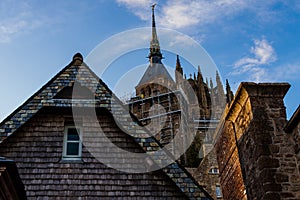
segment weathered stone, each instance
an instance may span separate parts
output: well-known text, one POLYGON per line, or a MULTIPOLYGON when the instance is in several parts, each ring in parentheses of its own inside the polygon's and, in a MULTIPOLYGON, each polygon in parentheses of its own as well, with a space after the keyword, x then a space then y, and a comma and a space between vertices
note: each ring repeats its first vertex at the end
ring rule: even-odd
POLYGON ((282 186, 278 184, 274 183, 265 183, 267 184, 263 184, 263 190, 266 192, 270 192, 270 191, 274 192, 278 192, 282 191, 282 186))
POLYGON ((280 84, 266 84, 242 83, 238 90, 233 102, 227 110, 225 110, 224 120, 218 131, 219 136, 216 145, 218 162, 221 170, 222 169, 220 176, 225 199, 236 199, 242 195, 242 190, 236 186, 246 185, 247 189, 247 199, 267 199, 271 200, 282 199, 300 199, 300 177, 299 173, 300 156, 297 156, 297 151, 299 144, 300 127, 299 123, 300 119, 300 106, 297 110, 286 128, 292 134, 287 134, 283 131, 286 123, 286 116, 283 98, 290 85, 284 83, 280 84), (231 137, 238 134, 239 135, 238 146, 233 142, 235 138, 231 137), (241 172, 236 171, 235 174, 232 170, 238 165, 242 168, 241 172), (238 158, 236 158, 233 149, 238 148, 238 158), (250 104, 245 103, 249 98, 250 104), (235 159, 237 164, 231 160, 235 159), (237 179, 242 176, 244 179, 237 179))
POLYGON ((279 165, 279 160, 274 158, 270 158, 269 156, 261 156, 258 160, 258 168, 261 170, 267 168, 277 168, 281 165, 279 165))
POLYGON ((276 174, 275 179, 276 181, 280 183, 287 182, 289 181, 289 176, 288 176, 284 174, 276 174))
POLYGON ((281 200, 281 198, 279 194, 277 193, 266 193, 265 195, 264 193, 262 200, 281 200))

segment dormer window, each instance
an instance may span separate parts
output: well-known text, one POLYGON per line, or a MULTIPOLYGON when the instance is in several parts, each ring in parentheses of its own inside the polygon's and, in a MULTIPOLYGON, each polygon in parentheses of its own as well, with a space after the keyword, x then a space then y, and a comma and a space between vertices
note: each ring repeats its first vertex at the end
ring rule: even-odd
POLYGON ((81 127, 77 127, 73 125, 69 126, 65 126, 64 136, 63 151, 63 160, 81 160, 82 146, 82 136, 81 131, 82 131, 81 127))

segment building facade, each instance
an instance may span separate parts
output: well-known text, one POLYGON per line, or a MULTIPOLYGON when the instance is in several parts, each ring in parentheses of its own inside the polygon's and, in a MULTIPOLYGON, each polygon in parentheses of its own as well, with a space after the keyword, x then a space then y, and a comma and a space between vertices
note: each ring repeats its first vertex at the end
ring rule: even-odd
MULTIPOLYGON (((161 146, 151 137, 151 133, 139 126, 137 121, 134 121, 121 103, 108 88, 90 69, 83 61, 83 57, 79 53, 74 55, 72 62, 62 70, 8 117, 1 122, 0 127, 1 142, 0 147, 0 155, 14 161, 18 170, 21 183, 15 185, 24 185, 26 195, 23 199, 149 199, 212 199, 208 193, 202 188, 178 162, 174 162, 155 171, 151 170, 155 165, 159 165, 161 161, 167 159, 166 154, 162 153, 156 157, 148 157, 161 146), (130 161, 134 157, 126 157, 122 154, 116 152, 115 145, 125 152, 139 153, 146 153, 144 159, 130 161), (135 136, 143 136, 143 138, 130 136, 124 129, 135 130, 135 136), (139 169, 148 169, 148 171, 137 173, 139 169), (74 108, 79 109, 80 113, 74 114, 74 108), (116 116, 112 116, 112 110, 117 111, 116 116), (96 119, 91 115, 91 111, 95 112, 96 119), (123 121, 121 128, 117 123, 123 121), (120 166, 121 170, 111 167, 120 166), (74 92, 75 87, 78 91, 74 92)), ((9 179, 2 180, 8 185, 9 179)), ((12 196, 5 199, 17 199, 12 196)))
MULTIPOLYGON (((156 30, 154 6, 152 8, 152 37, 150 43, 149 61, 149 65, 135 88, 136 92, 136 96, 131 98, 128 102, 129 109, 144 127, 155 133, 155 138, 174 155, 178 157, 180 150, 185 149, 180 158, 179 162, 184 165, 203 187, 216 199, 222 199, 220 193, 220 184, 217 164, 215 152, 213 148, 214 131, 218 123, 226 103, 226 97, 219 74, 216 72, 216 87, 210 77, 210 83, 203 76, 199 65, 197 73, 192 74, 187 78, 181 65, 180 58, 177 54, 176 61, 176 65, 174 68, 175 79, 174 81, 162 62, 162 55, 156 30), (181 140, 174 143, 174 138, 180 134, 181 140), (190 138, 193 138, 191 142, 190 138)), ((226 85, 227 95, 227 101, 232 100, 232 93, 228 81, 226 85)))

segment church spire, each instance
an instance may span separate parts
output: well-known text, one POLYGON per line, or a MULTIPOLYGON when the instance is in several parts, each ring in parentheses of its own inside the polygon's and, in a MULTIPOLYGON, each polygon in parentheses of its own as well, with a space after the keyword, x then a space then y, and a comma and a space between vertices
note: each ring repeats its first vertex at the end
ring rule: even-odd
POLYGON ((155 16, 154 11, 156 4, 153 4, 152 7, 152 37, 150 43, 150 52, 148 57, 150 61, 150 63, 161 63, 162 55, 160 49, 159 41, 157 36, 155 20, 155 16))
POLYGON ((176 64, 175 75, 175 79, 177 84, 181 84, 183 77, 183 68, 181 66, 180 59, 179 61, 179 57, 177 54, 176 60, 176 64))
POLYGON ((202 84, 204 82, 203 79, 202 73, 200 67, 200 65, 198 65, 198 75, 197 73, 198 84, 202 84))
POLYGON ((176 58, 176 71, 178 71, 182 76, 183 72, 183 68, 181 67, 180 58, 179 60, 179 55, 177 55, 176 58))

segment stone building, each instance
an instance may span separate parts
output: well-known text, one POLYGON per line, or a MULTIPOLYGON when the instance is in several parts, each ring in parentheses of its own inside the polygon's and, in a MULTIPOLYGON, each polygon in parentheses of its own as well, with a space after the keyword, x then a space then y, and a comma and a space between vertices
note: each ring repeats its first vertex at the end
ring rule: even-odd
MULTIPOLYGON (((174 72, 177 79, 173 80, 161 61, 162 57, 155 26, 154 6, 152 16, 152 39, 150 43, 149 66, 136 88, 136 97, 132 98, 129 105, 124 106, 103 82, 90 69, 83 61, 83 57, 79 54, 74 55, 72 62, 62 70, 0 124, 0 155, 12 160, 16 163, 20 178, 18 182, 23 181, 27 199, 93 199, 97 198, 106 199, 216 199, 222 199, 220 189, 219 172, 214 151, 212 149, 213 133, 225 105, 226 99, 220 77, 216 73, 216 86, 211 82, 204 81, 200 67, 194 77, 186 78, 178 55, 176 61, 176 66, 174 72), (189 145, 185 143, 192 136, 196 136, 194 141, 180 159, 176 161, 168 154, 189 145), (164 151, 159 151, 173 139, 178 133, 183 139, 164 151), (146 157, 139 161, 135 156, 130 157, 124 152, 145 153, 146 157), (124 150, 123 154, 116 152, 114 146, 124 150), (163 162, 170 160, 171 164, 162 167, 163 162), (144 168, 150 172, 135 173, 144 168), (122 171, 116 170, 113 166, 121 167, 122 171), (183 91, 193 91, 184 96, 183 91), (130 114, 126 106, 129 106, 130 114)), ((227 95, 231 92, 227 83, 227 95)))
POLYGON ((299 146, 299 120, 300 116, 299 107, 290 120, 286 120, 286 110, 284 104, 283 99, 290 86, 288 83, 241 83, 232 102, 227 105, 220 123, 216 132, 217 137, 215 146, 220 170, 221 183, 224 199, 234 199, 238 200, 245 199, 271 199, 269 200, 286 199, 293 200, 300 199, 299 146))
MULTIPOLYGON (((176 65, 174 68, 175 79, 174 81, 162 62, 162 55, 156 30, 154 6, 152 8, 152 37, 150 43, 149 61, 149 65, 135 88, 136 92, 136 96, 131 98, 128 104, 129 109, 137 118, 143 126, 155 134, 155 138, 173 154, 177 157, 180 153, 184 154, 180 157, 179 162, 186 167, 189 171, 206 190, 215 198, 221 199, 219 176, 217 163, 215 153, 213 149, 213 133, 218 123, 226 103, 226 98, 220 76, 216 71, 216 87, 210 77, 210 84, 206 78, 205 82, 199 65, 198 72, 188 78, 184 74, 184 70, 181 64, 179 56, 176 57, 176 65), (176 142, 173 141, 177 134, 181 134, 181 140, 176 142), (191 137, 195 139, 189 143, 191 137), (181 149, 188 149, 181 153, 181 149)), ((227 93, 232 96, 229 84, 227 81, 227 93)))

